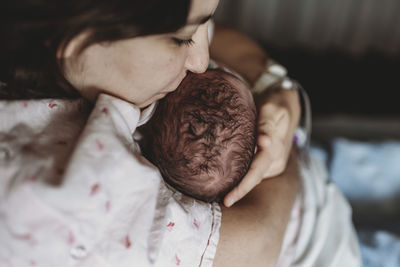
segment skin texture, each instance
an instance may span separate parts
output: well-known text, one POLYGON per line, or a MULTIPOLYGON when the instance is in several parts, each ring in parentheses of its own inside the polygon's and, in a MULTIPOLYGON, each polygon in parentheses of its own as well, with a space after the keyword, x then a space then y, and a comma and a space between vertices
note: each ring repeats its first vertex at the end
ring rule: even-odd
POLYGON ((92 45, 85 49, 81 54, 77 54, 77 49, 85 37, 85 32, 77 36, 67 45, 64 55, 59 55, 64 58, 64 68, 66 78, 82 95, 90 100, 94 101, 100 92, 108 93, 133 103, 142 108, 163 97, 169 92, 174 91, 186 75, 187 71, 201 73, 205 71, 209 62, 208 43, 208 21, 199 25, 199 18, 203 18, 213 14, 218 4, 218 0, 193 0, 188 18, 188 24, 175 33, 133 38, 109 43, 101 43, 92 45), (171 39, 176 38, 185 40, 192 39, 193 43, 189 45, 179 45, 171 39))
POLYGON ((299 188, 299 175, 297 161, 297 155, 293 151, 290 155, 287 167, 283 173, 276 177, 263 181, 242 199, 233 206, 229 208, 222 207, 222 224, 220 232, 220 240, 217 249, 216 257, 214 261, 213 267, 248 267, 275 266, 277 260, 279 256, 284 234, 289 218, 290 212, 299 188))

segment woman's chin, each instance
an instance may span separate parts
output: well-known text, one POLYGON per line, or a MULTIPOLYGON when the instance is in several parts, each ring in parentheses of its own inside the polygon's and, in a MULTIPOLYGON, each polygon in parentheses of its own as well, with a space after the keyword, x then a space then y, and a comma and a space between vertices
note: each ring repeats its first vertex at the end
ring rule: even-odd
POLYGON ((161 92, 159 93, 158 93, 149 99, 142 103, 137 105, 138 107, 142 109, 150 105, 156 101, 157 101, 165 97, 168 93, 169 92, 161 92))

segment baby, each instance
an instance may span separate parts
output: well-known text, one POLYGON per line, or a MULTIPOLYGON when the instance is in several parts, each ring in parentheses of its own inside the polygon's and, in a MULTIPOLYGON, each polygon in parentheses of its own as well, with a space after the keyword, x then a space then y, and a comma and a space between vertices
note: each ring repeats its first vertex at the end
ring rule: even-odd
POLYGON ((243 82, 231 74, 220 69, 213 69, 201 74, 195 74, 189 73, 177 89, 159 102, 154 114, 148 123, 141 127, 143 137, 140 143, 143 155, 159 169, 165 181, 174 188, 187 195, 206 202, 219 201, 232 189, 238 184, 247 172, 253 157, 256 143, 256 110, 254 102, 250 93, 243 82))

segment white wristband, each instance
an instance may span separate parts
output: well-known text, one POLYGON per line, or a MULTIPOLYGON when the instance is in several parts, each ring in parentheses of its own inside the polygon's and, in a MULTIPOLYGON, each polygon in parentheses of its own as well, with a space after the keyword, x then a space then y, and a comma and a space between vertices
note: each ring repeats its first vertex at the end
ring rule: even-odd
POLYGON ((266 66, 265 72, 261 75, 255 83, 252 89, 252 93, 258 94, 263 92, 273 85, 274 85, 280 81, 281 81, 281 85, 283 89, 292 89, 293 85, 293 84, 290 80, 285 78, 287 74, 287 70, 282 66, 278 64, 274 61, 272 60, 268 60, 266 66))

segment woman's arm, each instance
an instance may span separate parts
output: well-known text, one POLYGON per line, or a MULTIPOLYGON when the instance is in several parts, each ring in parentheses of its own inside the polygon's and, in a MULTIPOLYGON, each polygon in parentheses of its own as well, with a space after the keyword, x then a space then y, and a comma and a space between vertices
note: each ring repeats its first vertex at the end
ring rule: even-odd
MULTIPOLYGON (((297 94, 294 90, 279 90, 264 95, 257 100, 259 115, 258 125, 259 129, 258 150, 248 173, 238 187, 228 194, 224 201, 226 206, 230 206, 234 202, 241 199, 238 203, 229 208, 222 207, 222 226, 220 231, 221 235, 214 264, 215 267, 254 266, 274 266, 279 254, 285 230, 296 195, 299 190, 299 181, 296 155, 292 154, 289 161, 287 160, 290 154, 293 135, 300 116, 300 106, 297 94), (265 179, 279 174, 283 173, 275 178, 265 179)), ((268 56, 260 46, 247 36, 232 29, 216 26, 210 48, 211 57, 233 69, 241 75, 252 85, 265 70, 265 66, 268 56)))
POLYGON ((300 186, 299 181, 299 175, 297 161, 297 154, 293 151, 290 156, 286 170, 279 176, 275 178, 264 180, 242 199, 233 206, 229 208, 222 207, 222 224, 220 232, 220 240, 217 249, 216 257, 214 261, 214 267, 245 267, 274 266, 279 256, 284 234, 290 215, 291 210, 300 186))
MULTIPOLYGON (((258 108, 258 150, 248 173, 240 184, 236 187, 225 197, 224 202, 226 206, 230 206, 235 202, 243 197, 253 188, 264 179, 275 176, 283 172, 286 166, 292 144, 293 136, 299 120, 300 114, 300 107, 298 95, 295 90, 278 90, 265 94, 259 95, 256 100, 258 108)), ((240 74, 252 85, 265 70, 265 67, 268 57, 264 50, 254 41, 244 34, 232 29, 225 27, 216 25, 213 38, 210 47, 210 54, 213 59, 226 65, 240 74)))
POLYGON ((233 69, 241 75, 252 85, 262 73, 265 68, 265 64, 268 58, 266 53, 256 42, 246 35, 231 28, 215 24, 214 33, 210 46, 210 57, 218 62, 223 63, 233 69))

